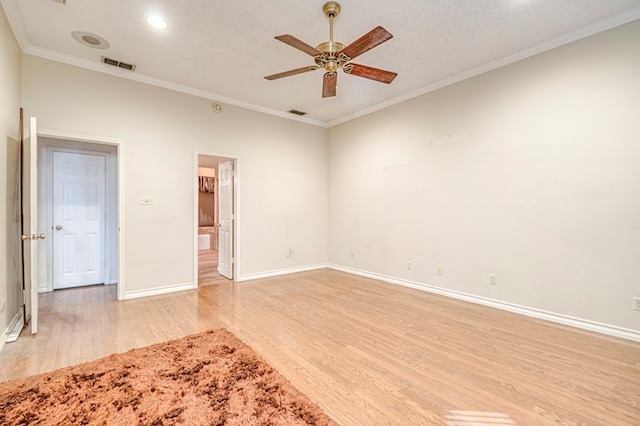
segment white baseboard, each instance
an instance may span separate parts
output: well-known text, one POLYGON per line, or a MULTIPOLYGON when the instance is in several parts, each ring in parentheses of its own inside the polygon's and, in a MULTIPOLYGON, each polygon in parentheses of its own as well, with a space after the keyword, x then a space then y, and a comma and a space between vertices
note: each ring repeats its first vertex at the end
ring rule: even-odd
POLYGON ((13 318, 9 324, 7 328, 2 335, 0 339, 0 353, 8 339, 11 342, 17 340, 10 335, 15 334, 15 330, 17 326, 19 327, 18 334, 21 332, 22 326, 17 325, 22 322, 22 306, 20 308, 13 318))
POLYGON ((277 276, 309 271, 327 268, 327 264, 317 264, 315 265, 311 265, 300 267, 292 268, 288 268, 270 271, 258 273, 249 274, 245 274, 241 276, 236 280, 240 282, 277 276))
POLYGON ((194 285, 190 281, 190 283, 177 284, 149 289, 126 292, 124 295, 124 300, 132 299, 151 296, 166 294, 181 291, 195 289, 194 285))
POLYGON ((595 332, 629 340, 640 342, 640 331, 628 329, 565 315, 505 302, 495 300, 455 291, 445 289, 421 283, 410 281, 333 264, 329 264, 328 268, 348 273, 378 280, 436 294, 483 305, 536 318, 595 332))

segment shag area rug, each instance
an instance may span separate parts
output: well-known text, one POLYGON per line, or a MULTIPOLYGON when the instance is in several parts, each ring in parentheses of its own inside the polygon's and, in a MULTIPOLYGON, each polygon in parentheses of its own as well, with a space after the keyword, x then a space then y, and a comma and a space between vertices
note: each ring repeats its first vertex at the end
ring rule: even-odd
POLYGON ((7 425, 272 425, 336 425, 328 417, 251 349, 223 328, 110 356, 88 363, 0 384, 0 425, 7 425))

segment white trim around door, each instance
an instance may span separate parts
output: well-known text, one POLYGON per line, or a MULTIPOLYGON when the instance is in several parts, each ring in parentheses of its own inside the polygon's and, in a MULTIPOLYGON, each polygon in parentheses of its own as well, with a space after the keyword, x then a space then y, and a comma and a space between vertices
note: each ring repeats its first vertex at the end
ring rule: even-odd
POLYGON ((117 206, 115 223, 117 235, 116 241, 117 265, 117 296, 118 300, 124 300, 126 291, 125 272, 125 254, 124 250, 125 232, 124 214, 125 210, 125 205, 124 182, 125 172, 124 168, 125 160, 124 140, 120 139, 101 137, 48 130, 38 130, 38 136, 42 138, 56 139, 61 141, 80 142, 94 145, 99 152, 99 145, 105 145, 114 146, 116 151, 116 192, 117 206))
POLYGON ((198 203, 198 193, 199 189, 198 180, 198 157, 203 156, 216 157, 234 162, 233 185, 233 203, 234 207, 233 218, 233 280, 238 281, 241 269, 240 254, 240 245, 239 241, 240 229, 241 224, 239 218, 241 209, 240 196, 240 157, 236 155, 223 153, 194 150, 193 170, 192 174, 193 196, 193 275, 193 289, 198 288, 198 219, 199 208, 198 203))

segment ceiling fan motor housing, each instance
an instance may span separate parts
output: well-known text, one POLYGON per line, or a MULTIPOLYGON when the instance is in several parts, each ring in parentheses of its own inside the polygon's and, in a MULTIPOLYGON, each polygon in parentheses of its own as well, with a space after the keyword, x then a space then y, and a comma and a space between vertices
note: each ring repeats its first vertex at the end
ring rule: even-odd
POLYGON ((335 72, 338 68, 342 68, 348 60, 348 58, 341 58, 338 54, 344 47, 343 43, 335 42, 326 42, 319 45, 316 49, 324 53, 321 55, 316 55, 314 59, 317 66, 324 68, 329 72, 335 72))
POLYGON ((316 49, 328 55, 333 53, 334 54, 341 51, 345 47, 342 43, 334 41, 330 41, 319 44, 316 48, 316 49))

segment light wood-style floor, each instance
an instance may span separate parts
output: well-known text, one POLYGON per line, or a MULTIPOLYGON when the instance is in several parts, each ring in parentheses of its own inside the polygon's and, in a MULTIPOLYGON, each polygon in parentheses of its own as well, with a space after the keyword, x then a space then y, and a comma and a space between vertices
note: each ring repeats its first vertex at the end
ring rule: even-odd
POLYGON ((640 343, 621 340, 331 270, 321 270, 240 283, 225 281, 204 285, 197 290, 119 302, 115 301, 115 286, 82 288, 41 295, 40 332, 6 345, 0 356, 0 377, 2 381, 91 360, 110 354, 219 327, 227 327, 259 353, 341 425, 537 425, 640 425, 640 343))
POLYGON ((218 250, 198 250, 198 282, 199 286, 213 284, 219 284, 228 280, 217 272, 218 262, 218 250))

